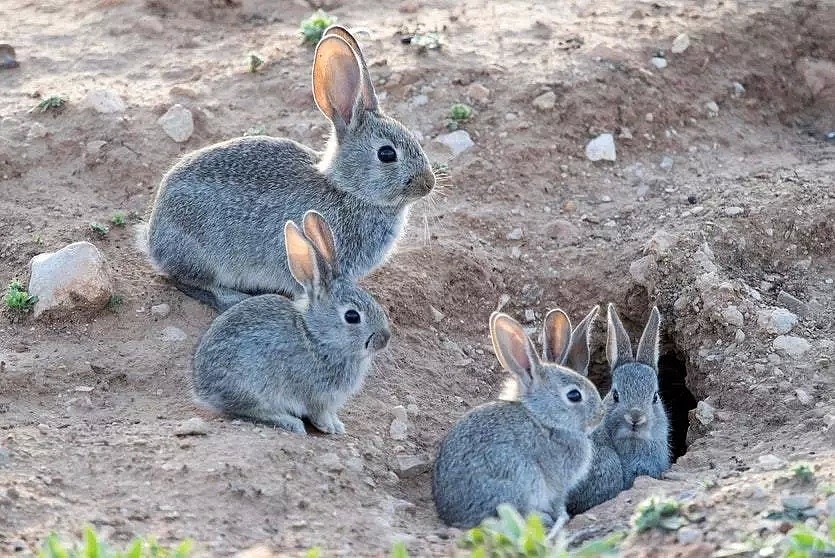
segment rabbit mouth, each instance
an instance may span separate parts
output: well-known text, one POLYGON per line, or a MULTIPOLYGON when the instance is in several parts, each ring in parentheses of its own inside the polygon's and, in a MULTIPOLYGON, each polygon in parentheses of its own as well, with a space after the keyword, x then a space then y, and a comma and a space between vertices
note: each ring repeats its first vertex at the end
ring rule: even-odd
POLYGON ((412 194, 418 197, 425 196, 433 190, 435 185, 435 178, 433 173, 429 172, 429 173, 420 174, 412 177, 407 181, 406 186, 410 189, 412 194))
POLYGON ((387 331, 382 331, 380 332, 376 332, 368 337, 365 343, 365 349, 372 353, 380 351, 386 347, 390 338, 390 333, 387 331))

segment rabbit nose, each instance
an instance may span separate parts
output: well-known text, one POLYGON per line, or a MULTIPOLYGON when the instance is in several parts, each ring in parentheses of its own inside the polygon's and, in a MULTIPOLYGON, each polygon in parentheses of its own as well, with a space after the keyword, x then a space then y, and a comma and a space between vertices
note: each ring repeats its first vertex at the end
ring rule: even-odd
POLYGON ((646 423, 647 421, 645 414, 640 411, 636 410, 631 410, 624 415, 626 422, 634 428, 642 425, 646 423))
POLYGON ((430 192, 435 187, 435 178, 434 174, 430 169, 420 174, 414 176, 409 180, 409 185, 414 188, 426 193, 430 192))
POLYGON ((376 332, 369 337, 366 343, 366 348, 369 348, 374 351, 379 351, 386 347, 388 343, 391 336, 390 331, 387 329, 377 332, 376 332))

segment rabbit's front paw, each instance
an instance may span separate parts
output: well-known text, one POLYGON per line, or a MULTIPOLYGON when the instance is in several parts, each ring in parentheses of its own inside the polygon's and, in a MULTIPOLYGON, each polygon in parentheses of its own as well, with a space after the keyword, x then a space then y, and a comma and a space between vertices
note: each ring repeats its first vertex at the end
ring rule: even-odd
POLYGON ((332 434, 342 434, 346 431, 344 425, 335 413, 328 412, 324 412, 315 417, 311 417, 312 424, 319 430, 325 433, 332 434))

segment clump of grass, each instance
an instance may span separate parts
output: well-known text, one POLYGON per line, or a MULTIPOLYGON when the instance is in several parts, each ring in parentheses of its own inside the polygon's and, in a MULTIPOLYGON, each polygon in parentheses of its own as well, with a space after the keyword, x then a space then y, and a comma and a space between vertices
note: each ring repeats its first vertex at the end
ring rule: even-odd
POLYGON ((644 501, 637 506, 631 522, 634 530, 639 533, 654 529, 658 529, 670 531, 676 530, 687 522, 681 515, 681 506, 678 501, 671 499, 663 499, 651 498, 644 501))
POLYGON ((59 95, 52 95, 42 99, 37 105, 30 110, 30 112, 39 112, 43 113, 49 111, 58 111, 62 110, 67 102, 67 97, 59 95))
POLYGON ((23 313, 29 312, 34 306, 38 299, 37 296, 31 295, 27 292, 22 284, 18 280, 14 280, 9 283, 3 300, 8 308, 14 312, 23 313))
POLYGON ((803 484, 809 484, 813 482, 815 478, 814 472, 812 468, 807 464, 799 464, 792 468, 793 478, 803 484))
POLYGON ((306 19, 301 22, 300 33, 304 43, 315 45, 320 41, 325 30, 337 21, 337 17, 329 14, 323 10, 319 9, 306 19))
POLYGON ((116 311, 120 307, 121 307, 124 301, 123 297, 116 294, 112 294, 108 300, 107 308, 112 311, 116 311))
POLYGON ((473 112, 473 108, 469 105, 464 103, 456 103, 451 106, 450 111, 450 117, 455 121, 460 123, 464 122, 468 120, 472 117, 473 112))
POLYGON ((437 50, 441 48, 442 44, 439 34, 436 32, 428 32, 424 33, 416 33, 410 37, 409 44, 410 44, 418 49, 418 53, 422 54, 429 50, 437 50))
POLYGON ((84 531, 83 541, 70 544, 64 542, 54 533, 46 538, 38 555, 39 558, 187 558, 192 555, 192 548, 193 544, 189 539, 180 543, 175 547, 166 547, 159 544, 154 539, 144 538, 136 538, 123 550, 111 548, 106 542, 100 539, 89 526, 84 531))
POLYGON ((249 128, 244 132, 244 136, 252 136, 267 135, 266 130, 266 126, 259 124, 249 128))
POLYGON ((248 55, 248 60, 249 70, 251 73, 255 73, 264 65, 265 61, 263 56, 256 52, 250 52, 248 55))
POLYGON ((110 222, 114 226, 122 227, 126 225, 127 219, 126 215, 122 212, 115 212, 111 215, 110 222))
POLYGON ((813 530, 804 524, 798 525, 789 531, 784 541, 785 551, 784 558, 822 558, 826 556, 835 556, 835 518, 829 518, 827 532, 824 533, 813 530))
POLYGON ((91 231, 96 234, 100 237, 103 237, 107 235, 109 231, 108 227, 97 222, 90 222, 89 226, 91 231))

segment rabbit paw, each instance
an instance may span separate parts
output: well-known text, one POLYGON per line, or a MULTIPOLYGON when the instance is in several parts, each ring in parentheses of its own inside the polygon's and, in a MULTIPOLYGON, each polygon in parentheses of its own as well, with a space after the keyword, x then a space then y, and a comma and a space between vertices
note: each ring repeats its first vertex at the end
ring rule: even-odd
POLYGON ((299 434, 306 434, 306 430, 303 421, 297 417, 286 414, 281 414, 270 417, 270 421, 276 426, 288 431, 299 434))
POLYGON ((310 418, 312 424, 319 430, 325 433, 332 434, 342 434, 346 431, 344 425, 335 413, 327 412, 323 412, 320 414, 310 418))

